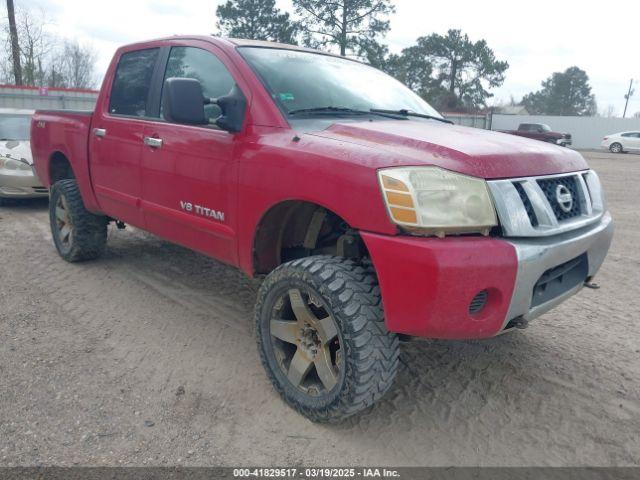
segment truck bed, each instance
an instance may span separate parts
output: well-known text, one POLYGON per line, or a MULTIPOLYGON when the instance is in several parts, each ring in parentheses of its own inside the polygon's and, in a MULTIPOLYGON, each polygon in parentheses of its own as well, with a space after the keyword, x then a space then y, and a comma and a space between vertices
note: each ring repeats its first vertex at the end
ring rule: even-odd
POLYGON ((35 170, 41 182, 49 188, 56 179, 56 159, 66 157, 73 165, 74 173, 78 181, 82 195, 88 209, 94 212, 98 209, 91 186, 88 152, 88 142, 91 126, 93 112, 81 110, 37 110, 32 118, 31 127, 31 146, 35 170))

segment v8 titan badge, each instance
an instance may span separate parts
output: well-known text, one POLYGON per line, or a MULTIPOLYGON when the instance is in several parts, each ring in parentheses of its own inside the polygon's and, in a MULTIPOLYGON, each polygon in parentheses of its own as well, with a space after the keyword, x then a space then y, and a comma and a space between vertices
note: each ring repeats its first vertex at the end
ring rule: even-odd
POLYGON ((209 208, 196 204, 189 202, 184 201, 180 201, 180 205, 181 209, 187 212, 206 217, 215 219, 219 221, 224 222, 225 216, 224 212, 209 208))

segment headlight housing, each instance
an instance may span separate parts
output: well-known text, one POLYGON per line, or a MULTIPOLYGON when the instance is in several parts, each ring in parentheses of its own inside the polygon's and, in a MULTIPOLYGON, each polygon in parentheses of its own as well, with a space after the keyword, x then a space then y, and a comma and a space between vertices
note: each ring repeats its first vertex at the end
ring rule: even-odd
POLYGON ((23 172, 27 171, 29 172, 33 172, 31 166, 25 161, 21 159, 0 155, 0 170, 18 171, 23 172))
POLYGON ((458 234, 467 233, 481 233, 488 236, 490 229, 498 224, 495 208, 487 184, 485 180, 453 172, 437 167, 397 167, 378 170, 379 181, 390 218, 395 223, 411 233, 421 235, 431 235, 444 236, 448 233, 458 234))

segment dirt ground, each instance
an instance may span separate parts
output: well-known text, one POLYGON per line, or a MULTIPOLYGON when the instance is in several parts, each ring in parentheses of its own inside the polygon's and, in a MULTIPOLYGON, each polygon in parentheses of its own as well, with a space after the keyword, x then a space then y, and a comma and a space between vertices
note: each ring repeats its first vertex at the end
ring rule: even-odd
POLYGON ((97 262, 71 265, 56 255, 49 233, 46 202, 30 202, 0 209, 0 465, 361 465, 640 465, 640 217, 637 197, 640 186, 640 156, 585 153, 602 177, 617 229, 612 249, 597 280, 603 288, 584 291, 522 331, 485 341, 453 342, 422 342, 403 345, 398 385, 370 413, 337 426, 314 425, 288 408, 273 391, 260 364, 251 328, 255 285, 234 269, 136 230, 110 230, 107 255, 97 262))

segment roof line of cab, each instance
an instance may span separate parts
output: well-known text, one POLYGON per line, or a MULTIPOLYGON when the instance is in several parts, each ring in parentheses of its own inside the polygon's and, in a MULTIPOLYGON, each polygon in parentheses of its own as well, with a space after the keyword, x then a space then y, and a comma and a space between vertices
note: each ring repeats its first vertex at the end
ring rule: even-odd
POLYGON ((300 46, 282 43, 266 41, 222 37, 213 35, 174 35, 172 36, 162 37, 133 43, 124 45, 119 48, 121 50, 128 50, 146 46, 155 43, 176 40, 193 40, 204 41, 220 47, 224 49, 234 49, 237 47, 253 47, 264 48, 281 49, 312 53, 327 56, 349 60, 359 63, 362 63, 359 60, 347 57, 343 57, 333 53, 300 46))

